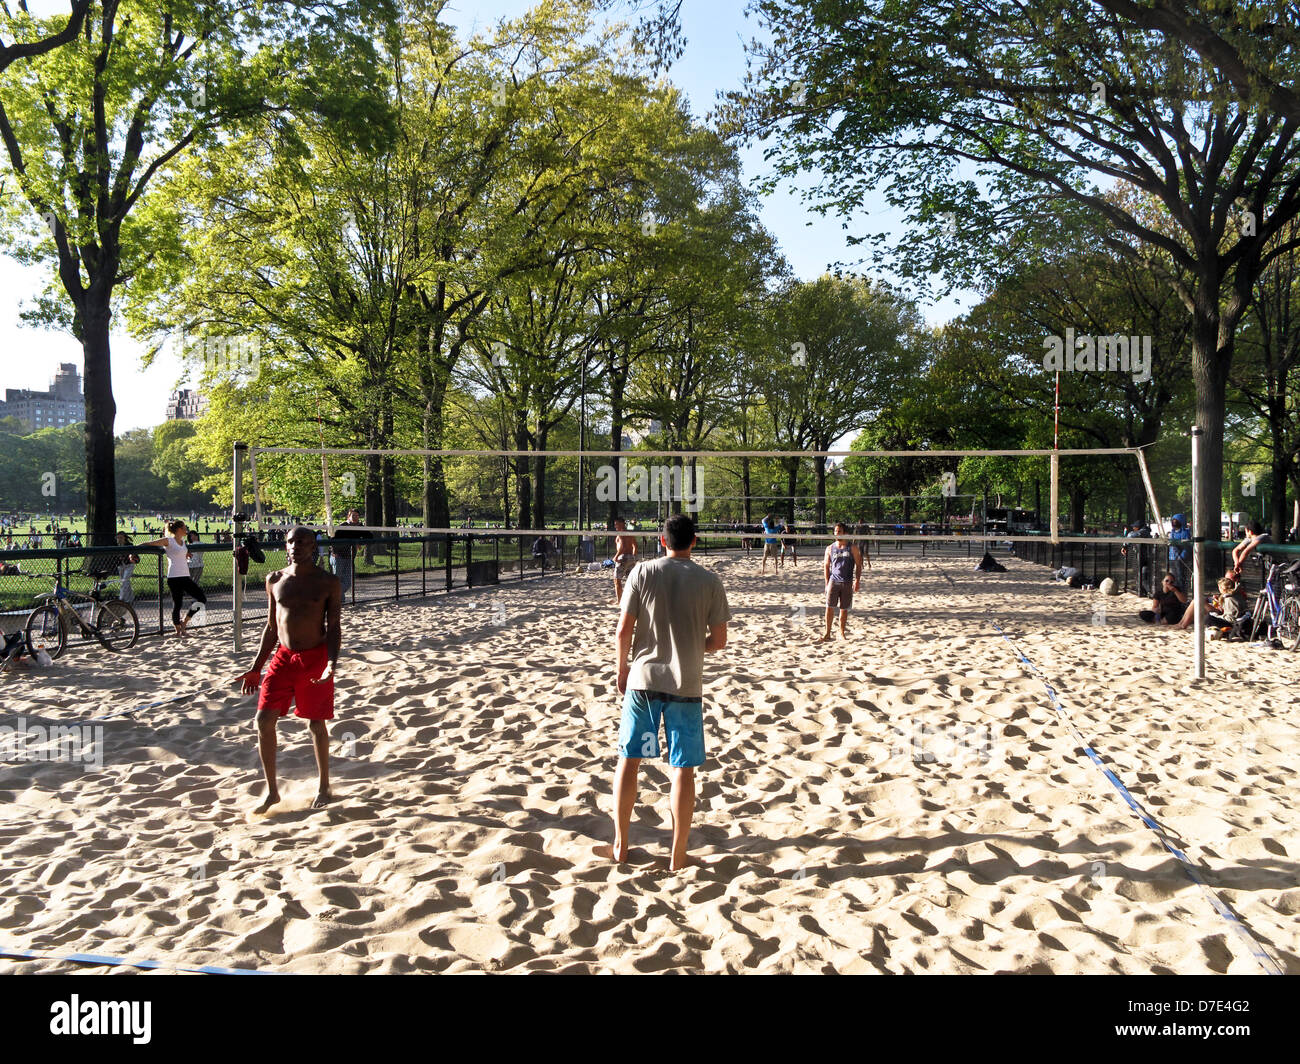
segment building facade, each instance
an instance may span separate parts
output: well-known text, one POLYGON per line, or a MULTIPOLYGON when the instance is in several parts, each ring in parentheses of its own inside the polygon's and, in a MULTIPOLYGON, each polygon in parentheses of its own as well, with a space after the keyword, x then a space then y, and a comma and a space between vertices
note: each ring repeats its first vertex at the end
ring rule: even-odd
POLYGON ((167 420, 197 420, 206 410, 207 403, 206 398, 201 391, 190 389, 177 389, 172 392, 169 398, 166 415, 167 420))
POLYGON ((6 389, 4 402, 0 402, 0 417, 14 417, 23 423, 29 432, 52 427, 57 428, 82 423, 85 419, 85 403, 80 375, 74 363, 62 363, 48 391, 38 391, 27 389, 6 389))

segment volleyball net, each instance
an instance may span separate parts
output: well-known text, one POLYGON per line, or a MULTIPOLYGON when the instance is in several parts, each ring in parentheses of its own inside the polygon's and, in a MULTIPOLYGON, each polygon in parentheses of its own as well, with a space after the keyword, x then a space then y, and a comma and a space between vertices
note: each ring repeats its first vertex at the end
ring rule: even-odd
POLYGON ((235 452, 241 488, 236 510, 246 512, 258 532, 302 522, 323 528, 331 536, 355 509, 352 527, 375 534, 511 536, 610 530, 618 517, 636 529, 657 528, 674 511, 694 517, 702 538, 732 539, 757 533, 764 517, 780 520, 790 538, 821 538, 842 521, 860 534, 908 538, 1030 540, 1085 534, 1099 541, 1120 539, 1133 520, 1153 521, 1159 531, 1164 521, 1141 448, 877 451, 855 450, 543 450, 313 448, 256 446, 235 452))

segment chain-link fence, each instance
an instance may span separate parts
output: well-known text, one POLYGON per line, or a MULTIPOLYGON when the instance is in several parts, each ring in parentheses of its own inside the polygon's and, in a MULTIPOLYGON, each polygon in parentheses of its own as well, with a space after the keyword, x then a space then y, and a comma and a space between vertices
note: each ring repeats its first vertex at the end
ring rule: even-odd
MULTIPOLYGON (((1016 542, 1012 550, 1016 557, 1048 567, 1053 570, 1066 566, 1077 568, 1084 582, 1095 585, 1107 577, 1113 578, 1119 591, 1130 591, 1142 597, 1149 597, 1166 572, 1173 572, 1183 590, 1190 591, 1192 574, 1189 552, 1185 566, 1170 558, 1170 549, 1167 543, 1142 544, 1096 543, 1085 540, 1063 540, 1055 545, 1045 539, 1041 542, 1016 542)), ((1294 556, 1300 555, 1300 545, 1262 545, 1243 567, 1240 588, 1250 598, 1258 592, 1266 576, 1268 561, 1294 560, 1294 556)), ((1205 590, 1208 595, 1214 593, 1217 579, 1233 567, 1231 552, 1238 543, 1223 542, 1211 545, 1209 570, 1206 575, 1205 590)))
MULTIPOLYGON (((458 535, 379 536, 369 539, 319 539, 317 562, 334 570, 345 586, 345 606, 424 597, 457 589, 552 575, 577 562, 581 542, 577 535, 549 537, 549 547, 537 547, 535 537, 458 535)), ((29 549, 0 551, 0 631, 7 633, 23 628, 40 595, 54 590, 57 581, 75 596, 71 604, 88 619, 96 588, 132 604, 139 618, 141 636, 172 633, 173 600, 167 580, 168 565, 161 547, 136 546, 104 548, 29 549)), ((184 594, 181 605, 183 614, 198 604, 190 629, 233 623, 233 573, 237 567, 232 543, 190 543, 189 574, 202 591, 205 603, 184 594)), ((282 533, 272 533, 256 541, 266 556, 264 562, 249 561, 244 581, 244 617, 257 620, 266 616, 267 604, 264 587, 267 574, 287 565, 282 533)), ((68 633, 71 647, 88 640, 82 633, 68 633)))

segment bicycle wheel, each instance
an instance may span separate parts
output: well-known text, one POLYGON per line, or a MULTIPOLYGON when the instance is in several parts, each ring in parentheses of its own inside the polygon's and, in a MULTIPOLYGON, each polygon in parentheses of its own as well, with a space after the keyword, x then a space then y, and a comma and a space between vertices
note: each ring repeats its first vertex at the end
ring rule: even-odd
POLYGON ((1300 647, 1300 599, 1294 598, 1287 598, 1282 604, 1282 612, 1277 634, 1286 649, 1293 651, 1300 647))
POLYGON ((97 636, 102 644, 109 649, 118 652, 126 651, 134 645, 138 638, 139 622, 133 607, 116 599, 111 599, 101 604, 96 621, 97 636))
POLYGON ((1265 594, 1261 592, 1257 598, 1252 617, 1252 622, 1249 642, 1254 643, 1260 638, 1261 629, 1265 628, 1267 623, 1266 619, 1269 613, 1267 598, 1265 594))
POLYGON ((36 608, 29 614, 25 626, 25 632, 28 645, 33 652, 42 648, 53 658, 58 658, 66 647, 67 635, 58 609, 55 605, 47 604, 36 608))

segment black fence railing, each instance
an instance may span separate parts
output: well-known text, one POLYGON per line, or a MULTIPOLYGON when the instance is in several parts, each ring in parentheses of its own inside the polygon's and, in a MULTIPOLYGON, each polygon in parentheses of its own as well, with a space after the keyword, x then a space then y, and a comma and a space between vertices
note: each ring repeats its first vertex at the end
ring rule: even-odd
MULTIPOLYGON (((319 540, 318 564, 333 569, 344 583, 346 606, 425 597, 453 590, 551 575, 580 560, 581 544, 578 535, 549 537, 545 550, 532 537, 467 535, 377 536, 369 540, 319 540)), ((167 582, 167 561, 159 547, 130 547, 0 550, 0 631, 8 633, 22 628, 42 593, 54 591, 56 580, 76 596, 73 607, 85 613, 94 607, 90 597, 97 585, 131 603, 138 614, 142 636, 172 633, 172 599, 167 582)), ((192 543, 188 570, 207 600, 190 623, 192 630, 233 623, 233 572, 236 563, 229 543, 192 543)), ((244 616, 255 620, 265 617, 267 604, 264 588, 266 574, 287 564, 281 536, 278 541, 258 540, 267 558, 262 564, 250 560, 244 583, 244 616)), ((182 604, 184 613, 197 603, 187 595, 182 604)), ((69 633, 71 646, 85 640, 79 633, 69 633)))
MULTIPOLYGON (((1174 572, 1185 590, 1190 591, 1191 573, 1190 560, 1181 570, 1170 557, 1168 544, 1128 544, 1091 542, 1085 539, 1063 539, 1055 545, 1049 541, 1014 543, 1012 553, 1017 557, 1055 570, 1065 566, 1076 567, 1085 583, 1098 584, 1107 577, 1114 580, 1118 589, 1146 597, 1152 594, 1153 581, 1158 585, 1166 572, 1174 572)), ((1258 549, 1244 565, 1240 586, 1249 599, 1258 592, 1266 575, 1267 562, 1300 556, 1300 545, 1267 545, 1258 549)), ((1211 545, 1209 571, 1206 575, 1205 589, 1207 594, 1214 594, 1216 580, 1233 567, 1231 552, 1239 544, 1228 542, 1211 545)))

